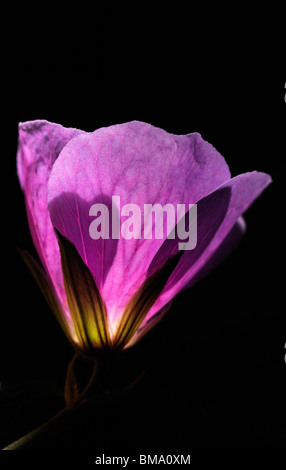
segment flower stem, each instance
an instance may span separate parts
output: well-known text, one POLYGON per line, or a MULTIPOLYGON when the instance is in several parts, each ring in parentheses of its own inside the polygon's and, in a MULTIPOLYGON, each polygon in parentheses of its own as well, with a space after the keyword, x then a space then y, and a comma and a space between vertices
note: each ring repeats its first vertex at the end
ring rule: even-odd
MULTIPOLYGON (((46 422, 24 436, 15 441, 1 450, 16 450, 36 448, 42 444, 45 440, 55 436, 59 430, 63 430, 69 419, 74 419, 79 409, 81 410, 84 405, 99 400, 104 399, 105 391, 105 378, 108 370, 107 364, 94 361, 89 379, 86 385, 81 393, 73 392, 73 385, 76 380, 74 368, 78 355, 76 354, 71 361, 68 368, 65 389, 66 407, 61 410, 46 422), (67 388, 71 389, 68 394, 69 400, 66 399, 67 392, 67 388)), ((77 390, 77 386, 75 382, 75 387, 77 390)))
POLYGON ((72 410, 71 408, 65 408, 60 411, 53 417, 45 423, 38 427, 34 430, 28 433, 24 436, 15 441, 1 450, 16 450, 27 449, 32 448, 31 444, 36 442, 45 436, 48 436, 55 428, 55 427, 61 423, 71 414, 72 410))

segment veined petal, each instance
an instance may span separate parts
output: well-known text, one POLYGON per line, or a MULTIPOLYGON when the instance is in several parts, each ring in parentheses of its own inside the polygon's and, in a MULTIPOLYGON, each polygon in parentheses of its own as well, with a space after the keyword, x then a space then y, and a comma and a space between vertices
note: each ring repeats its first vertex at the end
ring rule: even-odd
MULTIPOLYGON (((72 242, 91 271, 106 303, 111 323, 116 324, 126 305, 145 280, 149 265, 165 239, 133 239, 125 240, 122 236, 118 239, 93 240, 89 234, 89 227, 92 220, 89 214, 90 207, 95 203, 105 203, 111 212, 112 196, 120 196, 121 206, 133 203, 144 213, 144 204, 186 204, 195 203, 230 178, 228 166, 221 155, 197 133, 181 136, 170 134, 149 124, 136 121, 100 129, 93 133, 77 136, 65 146, 53 167, 49 181, 48 203, 52 222, 55 228, 72 242)), ((115 207, 116 216, 120 216, 120 207, 115 207)))
MULTIPOLYGON (((141 327, 147 324, 148 320, 166 305, 179 291, 190 286, 193 280, 199 279, 201 270, 207 269, 211 267, 213 261, 216 265, 218 261, 216 251, 220 249, 222 243, 230 241, 226 238, 240 217, 271 182, 271 177, 264 173, 255 171, 237 176, 223 184, 216 190, 198 202, 197 226, 198 230, 197 239, 197 245, 195 249, 190 251, 185 251, 180 261, 173 272, 160 297, 153 306, 146 317, 141 327), (215 256, 214 260, 211 256, 215 256)), ((163 259, 170 253, 174 253, 175 244, 178 240, 166 240, 160 251, 156 254, 149 268, 152 273, 152 263, 157 266, 161 258, 163 259)))
MULTIPOLYGON (((47 204, 47 189, 48 181, 53 165, 61 151, 68 141, 83 131, 75 129, 67 129, 59 125, 43 120, 37 120, 21 123, 19 125, 19 139, 17 157, 17 169, 20 182, 24 193, 29 225, 32 237, 37 251, 45 270, 52 281, 57 295, 62 303, 66 305, 60 261, 59 249, 51 222, 47 204)), ((64 314, 68 316, 68 310, 64 308, 64 314)))

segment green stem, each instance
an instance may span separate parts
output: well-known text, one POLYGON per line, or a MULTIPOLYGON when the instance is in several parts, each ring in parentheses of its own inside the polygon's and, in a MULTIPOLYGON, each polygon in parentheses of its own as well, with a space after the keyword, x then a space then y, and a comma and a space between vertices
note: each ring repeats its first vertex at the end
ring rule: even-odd
MULTIPOLYGON (((60 410, 56 415, 43 424, 4 448, 1 450, 17 450, 34 448, 46 439, 52 436, 54 437, 60 430, 62 430, 69 419, 74 417, 79 410, 81 411, 83 406, 87 404, 87 399, 91 402, 104 398, 105 387, 105 380, 108 369, 106 362, 101 364, 95 363, 90 378, 84 390, 71 400, 64 409, 60 410), (106 366, 107 370, 103 370, 106 366)), ((72 360, 69 368, 68 369, 68 374, 72 374, 74 373, 73 369, 76 357, 76 355, 72 360)))
POLYGON ((32 443, 40 439, 44 436, 50 435, 50 434, 56 426, 60 424, 71 414, 72 410, 71 408, 65 408, 59 412, 53 417, 45 423, 38 427, 34 430, 28 433, 24 436, 15 441, 1 450, 15 450, 28 449, 32 443))

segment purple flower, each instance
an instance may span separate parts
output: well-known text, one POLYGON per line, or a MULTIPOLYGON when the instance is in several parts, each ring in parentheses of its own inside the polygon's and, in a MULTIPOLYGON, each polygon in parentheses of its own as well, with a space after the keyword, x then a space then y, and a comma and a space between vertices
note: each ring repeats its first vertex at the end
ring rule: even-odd
POLYGON ((189 287, 215 267, 237 244, 244 232, 245 225, 241 216, 272 180, 268 174, 254 171, 231 178, 230 171, 224 159, 212 145, 203 140, 199 134, 173 135, 146 123, 135 121, 100 129, 89 133, 40 120, 20 124, 17 163, 19 179, 24 192, 30 231, 43 268, 27 253, 23 254, 48 302, 74 346, 83 351, 106 348, 122 349, 131 346, 150 329, 167 310, 172 300, 181 290, 189 287), (120 218, 120 210, 112 205, 114 195, 120 198, 121 205, 136 204, 144 213, 144 204, 186 204, 197 204, 197 246, 191 250, 179 251, 177 238, 116 237, 95 238, 90 235, 92 216, 91 207, 98 203, 107 207, 110 225, 120 218))

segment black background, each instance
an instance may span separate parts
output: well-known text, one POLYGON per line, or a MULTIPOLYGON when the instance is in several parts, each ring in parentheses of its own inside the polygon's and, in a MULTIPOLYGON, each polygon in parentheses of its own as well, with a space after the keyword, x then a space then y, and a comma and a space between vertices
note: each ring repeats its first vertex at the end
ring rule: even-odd
POLYGON ((141 381, 127 396, 93 411, 78 424, 48 442, 47 448, 90 450, 93 456, 106 452, 128 455, 142 450, 167 453, 218 450, 251 450, 282 449, 285 444, 286 349, 284 286, 284 249, 283 170, 285 155, 285 111, 282 37, 277 15, 243 14, 218 23, 210 16, 208 24, 203 16, 181 12, 173 20, 171 12, 168 23, 161 17, 155 20, 151 14, 140 23, 141 12, 132 12, 127 27, 113 15, 113 24, 109 21, 111 12, 95 15, 85 24, 90 12, 86 11, 74 23, 68 24, 68 33, 58 37, 62 24, 57 14, 44 30, 40 19, 13 30, 17 37, 14 47, 7 49, 3 68, 2 185, 2 233, 1 280, 2 285, 0 374, 1 386, 1 446, 5 445, 40 424, 63 406, 61 394, 66 368, 73 352, 25 266, 15 250, 16 245, 35 253, 27 225, 22 194, 17 179, 15 162, 18 121, 44 119, 89 131, 105 126, 137 119, 179 134, 197 131, 217 148, 226 159, 233 175, 257 169, 271 174, 273 183, 245 214, 248 230, 237 250, 207 278, 178 297, 171 311, 149 336, 131 351, 126 359, 128 366, 134 373, 144 368, 145 374, 141 381), (275 26, 271 35, 266 27, 266 20, 275 26))

